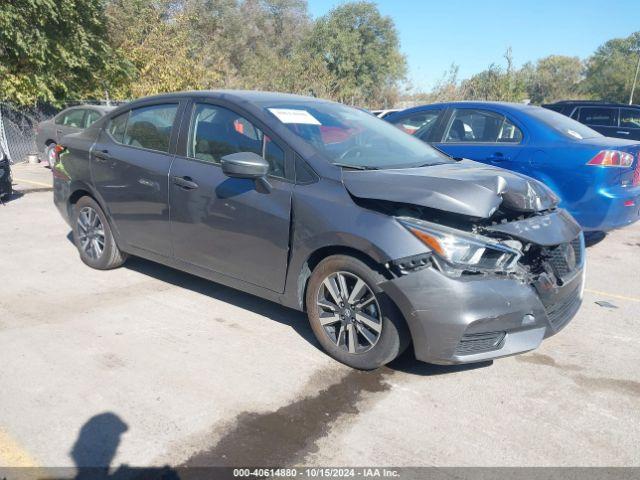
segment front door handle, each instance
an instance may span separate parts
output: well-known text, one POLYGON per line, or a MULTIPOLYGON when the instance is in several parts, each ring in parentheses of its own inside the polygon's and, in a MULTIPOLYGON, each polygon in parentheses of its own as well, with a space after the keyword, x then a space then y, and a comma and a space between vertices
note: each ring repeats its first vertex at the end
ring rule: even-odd
POLYGON ((628 135, 631 133, 627 131, 617 131, 616 133, 619 134, 628 135))
POLYGON ((198 188, 200 186, 195 182, 193 181, 191 177, 185 176, 184 177, 174 176, 173 179, 173 183, 178 186, 186 190, 194 190, 198 188))

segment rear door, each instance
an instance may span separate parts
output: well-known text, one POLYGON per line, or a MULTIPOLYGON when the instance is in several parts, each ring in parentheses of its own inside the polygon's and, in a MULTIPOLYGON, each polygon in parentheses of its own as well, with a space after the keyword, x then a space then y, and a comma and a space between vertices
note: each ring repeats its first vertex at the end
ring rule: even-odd
POLYGON ((111 118, 102 131, 92 150, 91 166, 93 182, 103 199, 120 237, 128 246, 167 257, 171 256, 170 226, 168 198, 168 174, 175 150, 180 104, 177 100, 145 104, 111 118))
POLYGON ((171 229, 175 258, 192 265, 281 293, 284 289, 289 247, 292 186, 292 152, 262 124, 238 111, 234 105, 204 100, 193 102, 183 122, 179 150, 170 172, 170 195, 171 229), (263 156, 271 165, 268 180, 273 189, 268 193, 259 193, 252 180, 227 177, 222 171, 220 163, 221 157, 236 152, 253 152, 263 156))
POLYGON ((525 139, 523 129, 513 120, 500 113, 484 109, 466 108, 457 108, 452 110, 440 141, 434 145, 454 157, 471 159, 480 162, 512 170, 518 170, 519 165, 516 161, 522 150, 525 139))
POLYGON ((620 138, 627 138, 631 140, 640 140, 640 109, 636 108, 620 108, 619 127, 616 132, 620 138))
POLYGON ((606 136, 613 137, 628 138, 628 134, 624 133, 618 133, 618 119, 619 109, 616 107, 582 106, 577 110, 577 120, 582 123, 601 133, 606 136))

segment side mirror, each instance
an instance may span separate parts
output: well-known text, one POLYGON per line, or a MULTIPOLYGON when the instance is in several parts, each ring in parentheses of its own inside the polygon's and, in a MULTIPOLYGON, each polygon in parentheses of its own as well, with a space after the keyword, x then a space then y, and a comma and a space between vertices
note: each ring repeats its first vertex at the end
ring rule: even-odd
POLYGON ((238 178, 257 179, 266 176, 269 169, 269 164, 263 157, 253 152, 240 152, 227 155, 221 158, 221 165, 223 173, 228 176, 234 178, 238 178))
POLYGON ((254 179, 256 190, 260 193, 271 193, 272 187, 266 177, 270 166, 268 162, 261 156, 253 152, 239 152, 221 157, 221 165, 223 173, 229 177, 234 178, 254 179))

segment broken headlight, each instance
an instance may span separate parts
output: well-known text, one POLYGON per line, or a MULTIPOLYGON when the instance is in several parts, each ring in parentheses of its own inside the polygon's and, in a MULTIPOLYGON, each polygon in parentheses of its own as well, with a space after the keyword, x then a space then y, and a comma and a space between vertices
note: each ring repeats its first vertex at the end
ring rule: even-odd
POLYGON ((508 272, 514 270, 518 260, 522 255, 520 242, 513 240, 499 242, 489 238, 436 224, 410 218, 401 217, 397 219, 412 233, 434 252, 436 261, 439 268, 446 273, 453 276, 458 276, 465 272, 508 272))

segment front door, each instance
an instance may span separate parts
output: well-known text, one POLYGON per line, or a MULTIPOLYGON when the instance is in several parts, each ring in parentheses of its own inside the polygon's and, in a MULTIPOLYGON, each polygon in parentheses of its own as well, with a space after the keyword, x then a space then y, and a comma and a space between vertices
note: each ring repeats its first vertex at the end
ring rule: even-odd
POLYGON ((519 164, 516 160, 521 153, 524 137, 522 130, 511 120, 499 113, 481 109, 468 109, 464 108, 453 111, 444 130, 442 141, 433 144, 455 158, 465 158, 511 170, 518 170, 519 164))
POLYGON ((186 141, 182 142, 183 154, 176 157, 170 172, 171 232, 175 259, 281 293, 284 289, 289 247, 292 184, 285 179, 285 147, 271 138, 253 123, 230 109, 209 103, 195 103, 188 121, 183 122, 182 134, 186 141), (273 187, 270 193, 258 193, 252 180, 231 178, 223 174, 220 164, 221 157, 235 152, 253 152, 263 156, 271 165, 268 181, 273 187))
POLYGON ((177 134, 175 126, 179 103, 164 103, 139 107, 112 118, 100 135, 92 150, 91 166, 93 182, 103 199, 122 242, 129 246, 166 257, 171 256, 171 246, 168 201, 168 176, 172 158, 172 136, 177 134))

